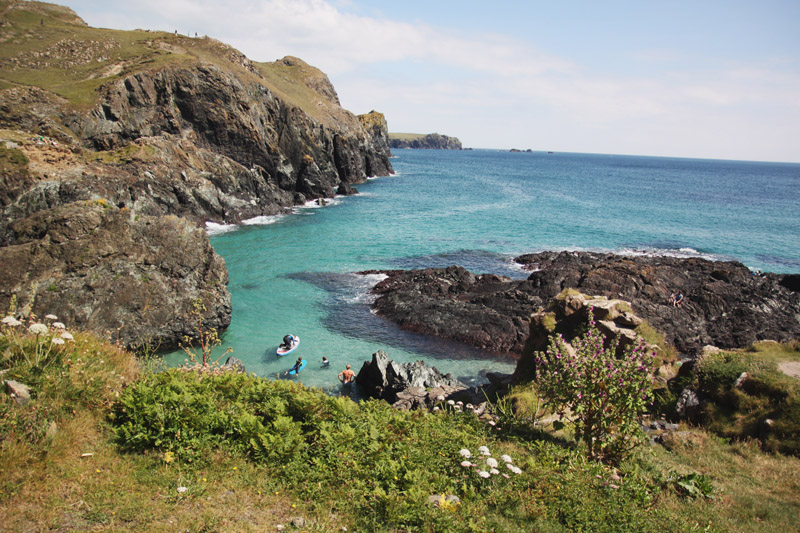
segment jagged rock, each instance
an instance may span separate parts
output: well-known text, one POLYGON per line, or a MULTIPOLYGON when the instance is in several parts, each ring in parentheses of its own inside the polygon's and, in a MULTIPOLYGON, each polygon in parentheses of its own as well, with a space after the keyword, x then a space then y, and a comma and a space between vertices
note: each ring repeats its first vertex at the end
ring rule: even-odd
POLYGON ((526 281, 515 281, 491 275, 476 275, 460 267, 406 271, 385 271, 388 277, 372 290, 378 296, 373 305, 377 313, 410 330, 457 340, 483 349, 520 355, 528 342, 543 347, 554 330, 556 312, 567 319, 593 299, 569 294, 569 290, 605 297, 595 302, 597 320, 606 320, 611 307, 615 309, 612 320, 617 328, 634 329, 645 319, 654 328, 665 335, 666 341, 691 358, 698 356, 703 346, 712 344, 725 348, 741 348, 763 339, 787 341, 800 336, 800 294, 790 289, 792 278, 773 274, 756 276, 740 263, 664 257, 635 257, 583 252, 546 252, 517 257, 517 261, 535 270, 526 281), (669 304, 669 295, 680 288, 687 298, 686 304, 678 308, 669 304), (556 309, 540 309, 565 290, 567 294, 556 309), (630 301, 628 310, 614 301, 630 301))
POLYGON ((145 339, 162 348, 173 347, 186 335, 193 336, 198 324, 192 315, 194 299, 201 299, 207 308, 203 314, 206 327, 225 328, 230 322, 231 304, 224 261, 211 247, 206 233, 185 220, 174 216, 157 217, 141 216, 132 221, 129 213, 101 202, 79 202, 38 213, 12 224, 16 244, 0 248, 0 307, 7 308, 12 297, 16 297, 18 310, 22 315, 55 313, 70 326, 112 336, 129 346, 145 339))
POLYGON ((26 405, 31 400, 30 389, 27 385, 13 380, 4 380, 7 394, 9 394, 18 405, 26 405))
POLYGON ((465 391, 469 388, 448 374, 442 375, 435 367, 429 367, 422 361, 400 364, 390 360, 386 352, 378 351, 372 355, 372 360, 364 363, 356 378, 356 382, 364 393, 371 397, 385 400, 399 408, 410 409, 426 406, 432 406, 440 396, 448 399, 461 391, 465 391))
POLYGON ((343 184, 339 185, 336 192, 338 195, 342 195, 346 196, 358 194, 358 190, 354 187, 348 184, 343 184))
POLYGON ((678 416, 689 419, 695 419, 701 406, 701 400, 695 391, 689 388, 684 388, 681 392, 676 403, 675 411, 678 416))
POLYGON ((546 301, 570 287, 584 293, 623 299, 630 302, 634 312, 666 336, 666 340, 682 353, 699 355, 703 346, 711 344, 725 349, 746 347, 757 341, 767 339, 787 341, 800 336, 800 294, 791 290, 791 275, 768 274, 757 276, 739 262, 710 261, 698 258, 648 257, 633 257, 610 254, 582 252, 545 252, 520 256, 515 260, 535 270, 528 278, 536 295, 546 301), (669 295, 676 290, 681 290, 687 298, 682 307, 673 307, 669 302, 669 295))
POLYGON ((444 269, 432 269, 405 271, 383 271, 388 277, 373 287, 372 292, 378 296, 373 305, 378 314, 395 322, 405 329, 460 341, 482 349, 499 353, 521 354, 528 334, 529 315, 542 304, 541 299, 531 296, 521 286, 527 282, 513 282, 507 278, 494 275, 476 275, 461 267, 452 266, 444 269))
POLYGON ((236 357, 229 356, 224 363, 220 368, 226 370, 238 373, 246 373, 246 369, 244 363, 236 357))
MULTIPOLYGON (((181 216, 196 226, 208 221, 232 223, 257 216, 279 214, 298 203, 332 196, 338 186, 347 191, 370 176, 391 174, 388 128, 384 116, 376 111, 358 117, 342 108, 327 75, 296 58, 288 57, 269 65, 257 65, 224 43, 157 34, 129 45, 125 64, 106 63, 118 46, 118 34, 96 30, 97 39, 77 42, 71 24, 86 26, 73 12, 65 15, 46 3, 15 4, 17 12, 38 10, 61 21, 50 29, 41 49, 30 49, 0 61, 0 69, 28 70, 36 80, 44 76, 36 69, 59 68, 66 72, 79 65, 91 77, 108 80, 86 94, 95 102, 78 105, 39 87, 16 85, 0 90, 0 126, 27 137, 14 143, 0 178, 0 306, 6 308, 12 293, 38 313, 44 310, 70 320, 70 325, 100 332, 119 330, 124 342, 160 340, 164 349, 190 331, 186 303, 202 295, 208 308, 207 325, 224 329, 231 315, 225 264, 211 251, 207 240, 167 216, 181 216), (64 209, 87 202, 99 202, 110 211, 98 226, 97 216, 64 218, 64 209), (160 54, 157 65, 140 59, 160 54), (196 45, 203 47, 202 60, 192 51, 196 45), (113 219, 110 233, 104 224, 113 219)), ((30 19, 19 14, 5 31, 25 33, 30 19)))

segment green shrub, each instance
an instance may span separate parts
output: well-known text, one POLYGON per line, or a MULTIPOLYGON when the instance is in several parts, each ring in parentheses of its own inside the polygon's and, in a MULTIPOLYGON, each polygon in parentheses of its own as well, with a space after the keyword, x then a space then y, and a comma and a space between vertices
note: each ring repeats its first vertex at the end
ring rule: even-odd
POLYGON ((576 438, 582 442, 590 458, 616 461, 638 444, 642 436, 638 416, 644 412, 652 397, 651 363, 654 354, 648 353, 641 337, 637 346, 628 347, 617 357, 618 340, 607 347, 605 336, 596 328, 591 308, 589 314, 589 327, 585 334, 575 338, 569 347, 560 335, 553 336, 547 353, 537 353, 537 387, 553 411, 564 412, 569 408, 574 424, 576 438))

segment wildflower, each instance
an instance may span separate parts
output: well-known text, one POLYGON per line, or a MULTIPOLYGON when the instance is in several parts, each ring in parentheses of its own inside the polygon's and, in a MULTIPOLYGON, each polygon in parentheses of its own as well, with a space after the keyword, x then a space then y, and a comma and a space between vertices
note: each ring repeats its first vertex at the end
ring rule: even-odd
MULTIPOLYGON (((519 468, 515 466, 514 466, 509 469, 513 472, 513 473, 518 475, 522 473, 522 470, 519 468)), ((510 464, 509 466, 511 466, 510 464)))
POLYGON ((491 426, 495 426, 496 424, 497 423, 493 420, 489 420, 488 423, 491 426))
POLYGON ((48 328, 45 324, 39 323, 35 323, 29 326, 28 331, 32 334, 39 335, 43 335, 48 333, 48 328))
POLYGON ((49 314, 45 315, 45 318, 49 320, 57 320, 58 318, 58 317, 52 314, 49 314))
POLYGON ((68 332, 65 331, 61 333, 61 337, 66 340, 74 340, 74 339, 73 335, 68 332))
POLYGON ((510 476, 507 474, 506 473, 502 473, 502 476, 507 479, 510 479, 510 476))
POLYGON ((495 468, 499 465, 498 464, 497 460, 491 457, 488 457, 486 461, 487 466, 488 466, 491 468, 495 468))
POLYGON ((53 328, 62 330, 66 328, 66 327, 63 323, 59 322, 54 322, 52 325, 53 328))
POLYGON ((451 406, 455 405, 455 401, 453 400, 449 400, 448 399, 447 404, 451 406))
POLYGON ((491 474, 488 472, 481 470, 482 471, 478 471, 478 475, 483 478, 489 478, 491 474))
POLYGON ((484 446, 480 446, 482 447, 479 447, 478 451, 480 455, 489 456, 491 455, 490 451, 489 451, 488 447, 484 446))
POLYGON ((466 449, 461 449, 459 452, 460 455, 467 459, 471 458, 471 453, 468 449, 464 448, 466 449))
POLYGON ((21 325, 21 322, 14 317, 12 316, 7 316, 2 319, 2 323, 11 326, 17 326, 21 325))
POLYGON ((174 455, 172 451, 166 451, 165 453, 164 451, 163 459, 165 463, 171 463, 174 459, 174 455))
POLYGON ((501 455, 500 459, 506 463, 512 463, 512 459, 509 455, 503 454, 505 455, 501 455))
POLYGON ((495 475, 499 474, 500 472, 496 468, 492 468, 490 471, 490 474, 495 475))
POLYGON ((470 461, 466 460, 460 463, 462 467, 471 467, 472 465, 472 463, 470 461))
POLYGON ((65 342, 65 340, 61 338, 55 337, 50 341, 54 344, 59 345, 63 345, 65 342))
POLYGON ((183 486, 179 486, 178 488, 177 486, 177 492, 180 493, 184 493, 188 490, 187 487, 183 486))

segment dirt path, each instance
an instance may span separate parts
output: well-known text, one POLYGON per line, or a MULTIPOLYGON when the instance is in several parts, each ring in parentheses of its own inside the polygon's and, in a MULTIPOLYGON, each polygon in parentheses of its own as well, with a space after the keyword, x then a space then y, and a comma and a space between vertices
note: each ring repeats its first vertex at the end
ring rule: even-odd
POLYGON ((800 362, 783 362, 778 365, 779 370, 790 376, 800 379, 800 362))

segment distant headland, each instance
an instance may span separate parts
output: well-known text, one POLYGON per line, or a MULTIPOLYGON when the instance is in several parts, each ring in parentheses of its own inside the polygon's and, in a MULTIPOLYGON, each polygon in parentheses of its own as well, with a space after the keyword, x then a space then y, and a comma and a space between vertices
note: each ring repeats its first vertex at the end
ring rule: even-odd
POLYGON ((389 144, 390 148, 395 149, 411 148, 418 149, 461 150, 462 146, 461 142, 458 138, 434 133, 426 134, 404 133, 393 133, 389 132, 389 144))

